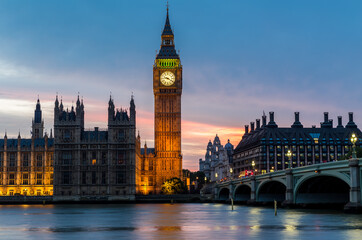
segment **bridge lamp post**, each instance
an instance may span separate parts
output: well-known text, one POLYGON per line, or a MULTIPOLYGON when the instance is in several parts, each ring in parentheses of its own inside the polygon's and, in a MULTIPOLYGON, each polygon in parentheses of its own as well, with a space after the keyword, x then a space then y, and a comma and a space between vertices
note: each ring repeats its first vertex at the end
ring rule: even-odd
POLYGON ((229 173, 230 171, 230 180, 232 178, 233 170, 230 166, 229 173))
POLYGON ((255 174, 255 161, 252 161, 252 164, 253 174, 255 174))
POLYGON ((218 175, 216 171, 215 176, 216 181, 217 181, 218 175))
POLYGON ((357 158, 356 153, 356 146, 355 144, 357 141, 358 140, 356 135, 354 132, 351 137, 351 141, 353 145, 352 148, 352 158, 357 158))
POLYGON ((292 162, 291 156, 292 158, 292 154, 291 150, 287 150, 289 151, 286 153, 287 158, 288 156, 289 164, 289 168, 292 168, 292 164, 291 160, 292 162))

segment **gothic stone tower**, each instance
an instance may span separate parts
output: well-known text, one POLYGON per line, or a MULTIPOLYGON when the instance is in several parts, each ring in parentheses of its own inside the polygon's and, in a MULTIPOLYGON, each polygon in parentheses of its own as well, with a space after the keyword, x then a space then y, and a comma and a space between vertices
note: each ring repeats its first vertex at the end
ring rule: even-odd
POLYGON ((155 141, 156 169, 157 174, 156 181, 157 188, 159 188, 165 180, 175 177, 182 178, 182 172, 181 137, 181 105, 182 83, 182 67, 179 56, 175 50, 174 37, 170 24, 168 10, 167 8, 166 22, 161 37, 161 47, 156 57, 153 69, 154 110, 155 122, 155 141))
POLYGON ((42 119, 42 112, 39 98, 38 98, 35 111, 34 114, 34 118, 32 122, 32 137, 36 139, 44 137, 43 136, 44 126, 44 122, 42 119))

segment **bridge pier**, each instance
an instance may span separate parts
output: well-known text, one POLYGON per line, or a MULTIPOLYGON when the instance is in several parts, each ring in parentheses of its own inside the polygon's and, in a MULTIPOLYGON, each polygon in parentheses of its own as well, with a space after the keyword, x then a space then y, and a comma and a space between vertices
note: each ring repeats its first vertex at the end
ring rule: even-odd
POLYGON ((235 200, 232 198, 234 198, 233 195, 235 190, 235 186, 232 182, 231 180, 229 187, 229 201, 235 200))
POLYGON ((246 204, 251 204, 251 205, 256 203, 256 180, 255 176, 252 176, 250 180, 251 186, 250 200, 246 202, 248 203, 246 204))
POLYGON ((286 172, 286 191, 285 200, 282 204, 283 206, 288 207, 294 205, 294 201, 293 197, 294 187, 293 174, 292 169, 287 169, 286 172))
POLYGON ((361 177, 360 173, 359 160, 357 159, 351 159, 350 161, 349 159, 350 177, 350 181, 351 186, 350 191, 350 201, 349 203, 345 205, 344 209, 346 212, 357 213, 362 213, 361 191, 361 185, 360 187, 361 177))

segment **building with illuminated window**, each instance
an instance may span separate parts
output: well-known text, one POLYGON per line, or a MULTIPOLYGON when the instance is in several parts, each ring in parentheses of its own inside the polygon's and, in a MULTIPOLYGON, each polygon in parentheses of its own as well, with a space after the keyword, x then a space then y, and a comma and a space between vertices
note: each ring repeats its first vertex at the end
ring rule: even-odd
POLYGON ((4 139, 0 139, 0 196, 26 195, 29 196, 42 196, 53 195, 53 166, 54 140, 51 133, 49 137, 46 132, 44 135, 44 122, 42 118, 42 112, 39 99, 38 98, 32 124, 32 138, 28 139, 21 138, 20 132, 17 139, 9 139, 6 133, 4 139))
MULTIPOLYGON (((338 123, 336 127, 333 127, 333 120, 329 119, 327 111, 324 114, 324 120, 318 129, 315 125, 306 129, 299 120, 299 113, 295 112, 295 121, 290 128, 281 128, 274 122, 274 112, 269 112, 269 122, 267 123, 266 115, 262 116, 262 125, 260 125, 260 119, 256 119, 256 127, 254 122, 250 122, 250 132, 248 124, 245 127, 245 133, 234 151, 233 158, 233 163, 234 177, 243 176, 251 172, 259 174, 285 169, 333 161, 340 159, 351 151, 351 145, 350 138, 353 132, 361 139, 362 134, 353 121, 353 113, 349 113, 349 122, 344 127, 342 124, 342 117, 338 116, 338 123), (288 157, 288 150, 290 154, 288 157)), ((361 145, 360 140, 356 145, 361 145)))
POLYGON ((110 98, 108 106, 108 129, 100 129, 97 127, 91 130, 84 129, 84 103, 78 97, 75 108, 65 110, 62 101, 60 103, 56 97, 54 112, 54 201, 65 200, 73 201, 84 200, 133 200, 136 192, 136 162, 135 152, 137 140, 135 136, 136 118, 135 106, 133 96, 130 102, 129 113, 123 109, 116 109, 112 98, 110 98))

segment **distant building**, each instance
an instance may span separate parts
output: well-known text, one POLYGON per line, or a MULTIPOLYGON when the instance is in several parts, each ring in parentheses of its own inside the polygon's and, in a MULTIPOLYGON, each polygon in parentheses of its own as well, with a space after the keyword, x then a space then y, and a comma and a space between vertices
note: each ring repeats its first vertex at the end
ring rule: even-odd
POLYGON ((213 144, 210 139, 206 149, 205 160, 199 159, 199 171, 203 171, 207 179, 212 182, 230 177, 230 169, 232 161, 233 146, 228 139, 228 142, 224 148, 220 141, 220 140, 217 134, 214 139, 213 144))
POLYGON ((56 97, 54 112, 54 143, 55 147, 54 152, 54 200, 79 200, 86 199, 91 196, 111 200, 130 200, 134 199, 136 191, 136 171, 135 145, 138 144, 135 137, 136 117, 135 104, 132 96, 130 103, 129 114, 126 110, 120 109, 116 109, 112 98, 110 98, 108 106, 108 129, 103 130, 96 127, 93 131, 84 129, 84 110, 83 99, 81 102, 78 95, 75 108, 65 109, 61 100, 60 105, 56 97))
POLYGON ((53 166, 54 140, 51 133, 50 137, 45 133, 44 135, 44 122, 42 118, 42 112, 39 99, 38 98, 32 124, 32 138, 28 139, 21 138, 20 131, 17 139, 8 139, 7 134, 6 133, 4 139, 0 139, 0 196, 26 195, 31 196, 37 195, 35 196, 53 195, 53 166))
MULTIPOLYGON (((233 163, 234 177, 242 176, 247 173, 245 171, 260 173, 265 173, 285 169, 291 167, 296 167, 333 161, 335 161, 339 159, 350 151, 352 145, 350 141, 351 134, 354 133, 361 139, 362 134, 353 121, 353 113, 349 113, 349 121, 346 126, 342 126, 342 117, 338 116, 338 123, 336 127, 333 127, 333 120, 328 119, 328 113, 324 112, 324 119, 319 128, 314 126, 305 129, 299 120, 299 112, 295 112, 295 121, 290 128, 281 128, 274 122, 274 112, 269 112, 269 123, 267 123, 266 116, 262 116, 262 124, 260 127, 260 119, 256 119, 256 128, 254 128, 254 122, 250 123, 251 128, 249 132, 249 125, 245 125, 245 133, 233 153, 233 163), (290 159, 287 154, 289 149, 291 153, 290 159)), ((361 145, 361 140, 356 144, 361 145)))

